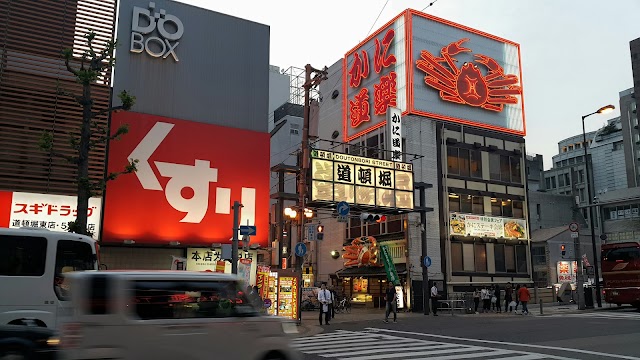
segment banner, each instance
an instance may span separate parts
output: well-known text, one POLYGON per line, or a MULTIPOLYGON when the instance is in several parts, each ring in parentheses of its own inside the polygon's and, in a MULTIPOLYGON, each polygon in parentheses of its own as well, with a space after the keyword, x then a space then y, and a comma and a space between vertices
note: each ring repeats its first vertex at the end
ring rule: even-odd
POLYGON ((270 267, 261 265, 257 267, 257 277, 256 286, 258 286, 259 295, 262 299, 266 299, 269 295, 269 283, 270 267))
POLYGON ((395 285, 400 285, 399 277, 396 270, 393 260, 386 245, 380 245, 380 251, 381 255, 387 276, 388 280, 395 285))
POLYGON ((495 238, 503 237, 508 238, 524 239, 527 238, 526 224, 526 219, 516 219, 467 214, 451 213, 449 226, 451 235, 490 237, 495 238))
POLYGON ((239 260, 238 265, 238 276, 243 279, 244 283, 245 281, 245 286, 250 285, 251 273, 251 265, 252 261, 249 259, 244 259, 244 258, 239 260))
POLYGON ((186 270, 187 259, 183 257, 180 257, 172 256, 172 261, 171 270, 186 270))

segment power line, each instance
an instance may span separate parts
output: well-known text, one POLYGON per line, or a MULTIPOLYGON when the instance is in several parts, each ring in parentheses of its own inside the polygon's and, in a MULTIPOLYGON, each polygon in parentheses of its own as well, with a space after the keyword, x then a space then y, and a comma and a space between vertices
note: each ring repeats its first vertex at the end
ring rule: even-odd
POLYGON ((434 0, 433 2, 429 3, 426 7, 421 10, 423 12, 428 8, 434 5, 438 0, 434 0))
POLYGON ((385 8, 389 1, 390 0, 387 0, 375 20, 367 34, 368 37, 369 35, 380 17, 385 8))

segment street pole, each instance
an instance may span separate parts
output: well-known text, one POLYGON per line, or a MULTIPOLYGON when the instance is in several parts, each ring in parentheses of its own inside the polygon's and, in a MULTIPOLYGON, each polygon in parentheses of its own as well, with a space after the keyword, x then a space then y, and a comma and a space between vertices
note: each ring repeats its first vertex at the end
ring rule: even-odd
POLYGON ((598 307, 602 308, 602 300, 601 295, 598 262, 598 256, 595 233, 594 220, 594 214, 592 205, 592 197, 590 175, 590 169, 587 148, 590 145, 587 143, 584 120, 589 116, 599 112, 595 112, 590 114, 582 116, 583 144, 585 168, 587 187, 587 195, 589 211, 589 217, 590 227, 594 266, 594 273, 596 289, 596 299, 598 307))
POLYGON ((238 240, 239 224, 239 209, 244 206, 237 201, 234 201, 233 208, 233 227, 232 250, 232 274, 238 274, 238 244, 239 238, 238 240))
POLYGON ((577 236, 574 240, 574 259, 576 266, 575 272, 576 274, 576 291, 577 301, 576 301, 579 310, 584 310, 585 308, 584 288, 583 283, 582 272, 578 273, 578 268, 581 261, 580 252, 579 238, 577 236))
POLYGON ((423 278, 422 283, 423 307, 424 315, 430 315, 430 309, 429 304, 430 294, 428 268, 424 263, 424 259, 428 256, 427 244, 426 221, 426 213, 428 209, 426 206, 426 188, 432 187, 432 185, 427 183, 419 182, 414 185, 419 191, 419 200, 421 224, 421 249, 422 255, 421 259, 422 275, 423 278))

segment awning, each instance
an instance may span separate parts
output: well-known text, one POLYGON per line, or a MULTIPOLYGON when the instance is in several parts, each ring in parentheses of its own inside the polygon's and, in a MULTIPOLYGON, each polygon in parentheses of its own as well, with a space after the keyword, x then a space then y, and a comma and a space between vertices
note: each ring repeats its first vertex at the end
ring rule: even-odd
MULTIPOLYGON (((354 267, 342 269, 336 272, 335 276, 339 278, 346 277, 386 277, 385 267, 381 266, 382 267, 354 267)), ((395 264, 398 275, 407 275, 407 269, 406 264, 395 264)))

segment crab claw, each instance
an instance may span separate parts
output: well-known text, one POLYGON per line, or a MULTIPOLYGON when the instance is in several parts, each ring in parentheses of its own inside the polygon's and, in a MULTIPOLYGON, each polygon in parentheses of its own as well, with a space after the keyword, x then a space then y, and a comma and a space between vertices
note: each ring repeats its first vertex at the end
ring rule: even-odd
POLYGON ((469 52, 472 50, 470 49, 459 46, 463 43, 470 40, 468 38, 464 38, 454 42, 450 43, 449 45, 443 48, 443 52, 447 51, 446 52, 447 54, 451 56, 456 55, 462 52, 469 52))
POLYGON ((503 70, 501 66, 492 58, 488 56, 481 54, 476 54, 473 56, 477 59, 476 61, 483 64, 491 71, 502 73, 503 73, 503 70))

